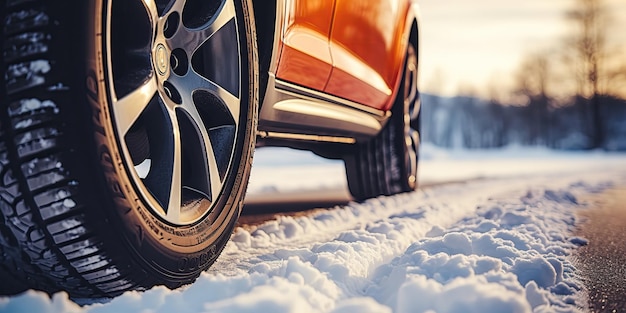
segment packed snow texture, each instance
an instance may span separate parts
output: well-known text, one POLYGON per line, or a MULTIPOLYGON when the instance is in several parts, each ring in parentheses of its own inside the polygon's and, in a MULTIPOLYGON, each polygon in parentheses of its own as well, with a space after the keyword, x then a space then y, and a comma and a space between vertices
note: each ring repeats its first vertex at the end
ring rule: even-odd
MULTIPOLYGON (((88 304, 82 307, 69 300, 65 293, 55 294, 51 299, 42 292, 30 291, 11 298, 0 298, 0 312, 358 312, 569 312, 584 311, 586 296, 580 277, 570 258, 577 247, 588 242, 572 233, 580 221, 575 213, 590 206, 582 197, 626 182, 626 158, 622 155, 551 155, 541 152, 549 160, 517 157, 513 163, 530 170, 533 163, 537 169, 531 172, 512 169, 507 177, 503 170, 492 176, 480 174, 483 179, 428 187, 417 192, 378 198, 320 211, 309 216, 297 217, 283 216, 250 229, 238 228, 216 263, 193 284, 174 291, 159 286, 144 292, 129 292, 108 302, 101 303, 80 299, 88 304), (572 165, 546 171, 544 162, 572 165)), ((432 158, 453 167, 457 159, 453 157, 432 158)), ((511 161, 509 154, 504 152, 501 160, 491 156, 494 164, 511 161)), ((280 173, 280 165, 266 165, 276 172, 280 173)), ((485 173, 490 171, 488 162, 482 162, 485 173)), ((325 166, 323 162, 303 166, 325 166)), ((429 167, 427 157, 421 167, 429 167)), ((282 190, 278 181, 274 190, 282 190)))

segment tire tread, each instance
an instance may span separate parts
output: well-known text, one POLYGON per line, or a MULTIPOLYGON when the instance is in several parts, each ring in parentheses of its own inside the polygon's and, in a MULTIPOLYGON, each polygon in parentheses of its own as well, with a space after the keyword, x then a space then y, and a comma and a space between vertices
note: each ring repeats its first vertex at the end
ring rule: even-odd
POLYGON ((0 170, 3 188, 0 193, 0 206, 2 213, 0 227, 0 278, 9 283, 0 289, 1 294, 14 294, 28 288, 34 288, 52 293, 61 290, 70 291, 73 297, 104 297, 116 295, 133 287, 128 282, 118 279, 113 283, 101 277, 118 277, 122 275, 102 248, 102 243, 94 235, 90 223, 84 213, 86 208, 80 189, 80 181, 73 177, 67 167, 73 160, 79 160, 77 153, 65 132, 67 121, 61 112, 70 105, 69 84, 58 72, 62 70, 61 61, 57 57, 63 41, 58 39, 53 46, 50 39, 56 34, 50 9, 53 1, 9 0, 4 5, 5 15, 2 20, 3 60, 2 96, 3 102, 0 108, 0 170))
MULTIPOLYGON (((102 174, 102 165, 97 158, 96 147, 85 148, 81 143, 93 140, 93 121, 78 120, 90 113, 84 95, 84 83, 70 68, 80 62, 71 59, 73 55, 67 53, 68 47, 75 39, 71 38, 74 19, 69 9, 77 4, 68 0, 0 0, 0 212, 0 281, 0 295, 13 295, 31 287, 51 293, 63 290, 69 292, 72 298, 99 298, 116 296, 128 290, 141 290, 159 283, 174 288, 194 281, 202 271, 183 273, 173 272, 159 273, 143 260, 131 253, 142 253, 144 247, 136 247, 122 240, 132 240, 119 234, 120 221, 112 221, 117 214, 98 201, 108 195, 99 188, 107 188, 104 177, 93 178, 90 174, 102 174), (89 152, 90 159, 85 161, 85 152, 89 152)), ((235 212, 221 236, 213 244, 219 255, 229 238, 242 207, 255 144, 258 98, 254 98, 246 123, 251 131, 246 132, 242 158, 244 164, 237 173, 227 206, 235 212)), ((252 9, 250 0, 242 0, 241 4, 247 29, 250 58, 255 70, 250 71, 253 97, 258 97, 258 78, 254 17, 248 14, 252 9)))
POLYGON ((364 142, 357 142, 344 158, 349 189, 353 197, 359 201, 382 195, 390 195, 415 190, 409 184, 405 174, 404 155, 403 145, 405 144, 402 134, 404 125, 404 104, 399 95, 394 102, 391 118, 378 135, 364 142))

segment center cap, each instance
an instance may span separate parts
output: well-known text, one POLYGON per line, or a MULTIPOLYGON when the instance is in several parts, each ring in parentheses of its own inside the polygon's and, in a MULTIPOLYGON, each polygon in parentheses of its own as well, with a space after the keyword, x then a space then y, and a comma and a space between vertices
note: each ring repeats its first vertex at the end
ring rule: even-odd
POLYGON ((169 59, 167 50, 163 44, 158 44, 155 53, 155 61, 156 67, 159 73, 159 74, 163 75, 167 72, 169 64, 169 59))

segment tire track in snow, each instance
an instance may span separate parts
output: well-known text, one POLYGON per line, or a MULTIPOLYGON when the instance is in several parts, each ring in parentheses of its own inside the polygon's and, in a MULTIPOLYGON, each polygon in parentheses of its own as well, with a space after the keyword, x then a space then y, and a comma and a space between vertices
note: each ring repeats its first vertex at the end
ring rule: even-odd
MULTIPOLYGON (((331 253, 331 248, 326 245, 336 240, 343 241, 342 234, 348 231, 361 231, 386 219, 401 219, 407 224, 389 244, 390 248, 381 248, 380 254, 372 257, 357 275, 366 276, 378 265, 389 260, 403 252, 412 243, 422 238, 435 226, 446 228, 475 213, 477 206, 468 204, 480 204, 489 199, 499 198, 526 191, 533 186, 549 184, 553 188, 558 184, 562 188, 579 180, 580 173, 565 175, 558 179, 553 176, 530 176, 524 180, 517 177, 484 180, 475 182, 440 186, 401 195, 371 199, 363 203, 351 203, 347 206, 337 207, 305 217, 296 217, 282 216, 277 219, 260 225, 254 230, 237 229, 222 254, 208 272, 212 274, 233 275, 250 272, 255 266, 262 263, 264 267, 277 268, 288 258, 294 256, 302 258, 326 248, 331 253)), ((596 174, 596 170, 587 172, 596 174)))

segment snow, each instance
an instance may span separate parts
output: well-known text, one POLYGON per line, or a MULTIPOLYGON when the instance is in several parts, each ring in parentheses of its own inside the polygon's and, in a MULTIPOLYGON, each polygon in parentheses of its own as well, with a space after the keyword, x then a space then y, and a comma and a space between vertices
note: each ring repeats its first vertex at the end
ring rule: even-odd
MULTIPOLYGON (((472 180, 491 178, 532 175, 539 173, 556 175, 587 168, 605 162, 622 168, 626 168, 626 153, 609 153, 602 151, 561 151, 540 147, 509 146, 499 149, 475 150, 439 148, 429 143, 422 143, 420 154, 419 181, 423 186, 445 182, 472 180)), ((248 190, 248 196, 266 193, 291 192, 307 190, 347 189, 344 166, 342 161, 322 159, 307 151, 300 151, 284 148, 260 148, 255 154, 255 159, 248 190)))
MULTIPOLYGON (((586 304, 585 288, 570 256, 577 247, 587 244, 587 240, 574 235, 573 230, 581 222, 576 213, 591 206, 584 200, 587 195, 626 183, 626 155, 599 153, 564 153, 538 149, 511 147, 496 152, 440 150, 426 146, 422 154, 420 181, 433 184, 417 192, 378 198, 319 211, 309 216, 294 217, 283 216, 252 228, 238 228, 216 263, 193 284, 174 291, 159 286, 144 292, 129 292, 108 302, 101 303, 80 299, 85 306, 76 305, 65 293, 57 293, 51 298, 41 292, 29 291, 17 296, 0 298, 0 312, 374 312, 583 312, 586 304)), ((281 149, 267 150, 258 149, 249 193, 282 193, 315 189, 346 188, 342 162, 322 160, 308 153, 281 149)))

